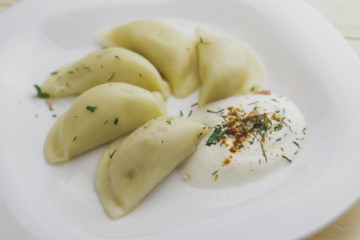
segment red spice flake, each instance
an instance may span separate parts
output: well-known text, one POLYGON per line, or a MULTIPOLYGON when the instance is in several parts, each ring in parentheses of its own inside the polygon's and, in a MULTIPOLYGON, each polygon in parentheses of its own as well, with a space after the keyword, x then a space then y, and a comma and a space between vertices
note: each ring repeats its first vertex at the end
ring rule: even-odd
POLYGON ((233 147, 230 147, 229 151, 233 153, 236 153, 237 151, 236 147, 232 146, 233 147))
POLYGON ((231 161, 229 159, 225 159, 222 164, 222 166, 226 166, 230 164, 231 161))
POLYGON ((183 179, 184 181, 188 181, 192 179, 191 178, 190 175, 186 173, 186 174, 183 175, 183 179))
POLYGON ((48 99, 47 101, 46 99, 46 103, 49 108, 50 112, 51 111, 54 109, 52 108, 53 104, 52 101, 48 99))
POLYGON ((258 91, 253 92, 256 94, 267 95, 271 95, 271 91, 269 90, 262 90, 258 91))

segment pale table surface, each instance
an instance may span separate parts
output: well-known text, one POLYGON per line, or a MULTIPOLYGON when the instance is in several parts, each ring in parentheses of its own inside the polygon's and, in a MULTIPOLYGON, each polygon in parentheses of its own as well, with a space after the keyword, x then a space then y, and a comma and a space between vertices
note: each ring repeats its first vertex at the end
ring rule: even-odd
MULTIPOLYGON (((331 22, 350 44, 360 57, 360 0, 305 0, 309 3, 322 14, 331 22)), ((360 240, 360 202, 334 223, 326 228, 322 231, 309 238, 309 240, 360 240)), ((1 11, 21 0, 0 0, 0 11, 1 11)))

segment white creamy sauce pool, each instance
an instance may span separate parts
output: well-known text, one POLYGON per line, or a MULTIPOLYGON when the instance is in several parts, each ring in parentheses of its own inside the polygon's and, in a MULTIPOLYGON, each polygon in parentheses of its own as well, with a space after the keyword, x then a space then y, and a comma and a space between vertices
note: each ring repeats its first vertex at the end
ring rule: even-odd
POLYGON ((232 187, 255 181, 290 164, 294 161, 301 150, 304 140, 306 130, 304 117, 294 103, 284 96, 254 94, 242 96, 233 97, 212 103, 193 111, 192 118, 201 122, 210 127, 212 131, 201 141, 196 152, 180 165, 179 169, 185 180, 198 187, 211 188, 223 188, 232 187))

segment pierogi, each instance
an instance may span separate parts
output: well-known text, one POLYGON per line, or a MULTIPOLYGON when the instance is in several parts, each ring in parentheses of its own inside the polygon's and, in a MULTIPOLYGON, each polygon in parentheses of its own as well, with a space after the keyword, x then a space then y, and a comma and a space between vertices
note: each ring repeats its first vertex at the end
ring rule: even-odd
POLYGON ((103 44, 107 46, 118 46, 126 48, 136 52, 147 58, 159 71, 170 84, 173 94, 177 97, 186 97, 197 89, 200 83, 197 66, 196 53, 194 41, 184 35, 169 25, 153 20, 139 20, 119 26, 104 34, 104 40, 103 44))
POLYGON ((164 81, 155 67, 144 57, 136 53, 126 49, 118 47, 112 47, 95 51, 81 59, 72 63, 66 65, 51 73, 50 75, 41 86, 41 90, 46 93, 52 98, 65 96, 79 94, 90 88, 100 84, 114 82, 122 82, 132 84, 146 89, 150 91, 157 91, 161 93, 165 99, 169 96, 170 90, 168 83, 164 81))
POLYGON ((164 101, 161 95, 157 92, 151 92, 139 87, 124 83, 107 83, 92 88, 86 91, 77 98, 68 110, 60 117, 51 130, 45 142, 45 157, 48 162, 52 164, 56 164, 65 162, 78 155, 88 150, 117 138, 132 131, 152 119, 166 114, 166 110, 164 101))
POLYGON ((167 117, 163 116, 151 121, 140 127, 128 136, 119 140, 114 142, 104 153, 99 164, 96 177, 96 190, 103 206, 108 215, 112 218, 118 218, 132 211, 147 194, 166 176, 182 161, 192 154, 196 149, 200 139, 208 133, 209 129, 202 124, 187 118, 177 117, 167 117))
POLYGON ((246 94, 252 92, 260 87, 263 81, 263 69, 259 62, 252 52, 240 43, 232 39, 209 31, 203 28, 197 28, 197 41, 198 61, 200 77, 202 84, 199 96, 199 106, 202 106, 211 102, 240 94, 246 94))

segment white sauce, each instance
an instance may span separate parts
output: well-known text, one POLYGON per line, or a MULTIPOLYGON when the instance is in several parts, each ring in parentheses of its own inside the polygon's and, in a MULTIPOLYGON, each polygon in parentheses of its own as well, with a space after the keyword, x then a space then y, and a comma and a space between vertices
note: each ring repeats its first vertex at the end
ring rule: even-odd
POLYGON ((297 107, 287 98, 283 96, 267 95, 262 95, 258 94, 233 97, 215 102, 207 105, 194 111, 191 117, 199 121, 212 128, 212 132, 201 141, 196 152, 180 165, 179 169, 185 180, 196 186, 206 188, 222 188, 238 186, 246 183, 253 182, 275 171, 283 168, 290 164, 294 161, 301 149, 304 140, 305 132, 305 119, 297 107), (233 123, 232 119, 238 119, 237 123, 243 122, 242 128, 236 127, 244 136, 234 145, 235 138, 228 135, 232 134, 223 135, 224 139, 220 139, 210 144, 209 139, 217 136, 213 133, 216 127, 223 131, 230 128, 229 121, 233 123), (227 107, 233 107, 232 111, 238 114, 229 119, 231 113, 227 107))

